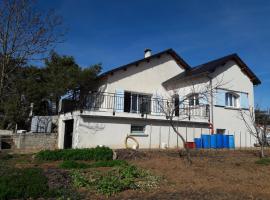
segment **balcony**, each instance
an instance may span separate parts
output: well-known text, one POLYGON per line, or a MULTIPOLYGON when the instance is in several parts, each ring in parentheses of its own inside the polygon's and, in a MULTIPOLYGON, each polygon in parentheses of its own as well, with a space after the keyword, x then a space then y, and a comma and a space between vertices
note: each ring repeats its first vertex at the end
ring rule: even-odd
POLYGON ((62 100, 61 113, 65 113, 70 112, 77 110, 85 114, 107 116, 115 116, 141 118, 162 119, 166 119, 166 115, 173 114, 174 118, 186 121, 208 121, 209 115, 209 105, 201 104, 203 105, 190 106, 187 102, 183 102, 179 103, 179 100, 171 99, 172 100, 155 97, 148 95, 135 94, 131 94, 127 93, 118 94, 114 93, 91 93, 82 100, 73 100, 69 98, 62 100))

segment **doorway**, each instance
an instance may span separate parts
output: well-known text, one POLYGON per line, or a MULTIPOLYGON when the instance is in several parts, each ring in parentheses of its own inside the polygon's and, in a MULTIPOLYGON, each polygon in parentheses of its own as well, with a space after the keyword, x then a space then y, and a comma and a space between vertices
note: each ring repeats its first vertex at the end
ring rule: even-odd
POLYGON ((72 148, 72 142, 73 132, 73 128, 74 120, 72 119, 73 120, 68 120, 64 121, 65 125, 64 141, 64 149, 68 149, 72 148))

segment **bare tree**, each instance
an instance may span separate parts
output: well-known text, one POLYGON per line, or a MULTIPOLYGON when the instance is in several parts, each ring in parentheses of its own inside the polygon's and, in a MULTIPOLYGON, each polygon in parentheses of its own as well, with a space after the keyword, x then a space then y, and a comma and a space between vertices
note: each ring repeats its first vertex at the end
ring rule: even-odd
POLYGON ((180 132, 177 127, 179 121, 191 120, 191 115, 195 113, 199 113, 202 117, 207 117, 210 124, 210 106, 213 105, 213 99, 216 93, 218 88, 224 87, 225 83, 223 81, 223 76, 220 81, 217 77, 214 83, 213 83, 211 78, 208 77, 203 83, 199 83, 195 80, 191 79, 185 82, 188 87, 174 89, 166 88, 170 90, 169 94, 167 98, 168 100, 164 100, 157 98, 156 103, 168 121, 174 132, 179 136, 183 143, 186 154, 187 159, 189 164, 192 164, 192 161, 190 153, 190 149, 188 145, 186 140, 180 132), (194 94, 195 96, 190 96, 194 94), (191 97, 196 97, 192 99, 191 97))
POLYGON ((39 11, 35 8, 35 2, 32 0, 2 0, 0 3, 0 103, 3 99, 3 92, 5 84, 9 77, 16 68, 29 60, 36 59, 41 59, 47 51, 53 48, 56 43, 61 42, 61 39, 64 34, 62 27, 61 29, 62 22, 61 18, 52 11, 46 13, 39 11))
POLYGON ((247 131, 251 136, 255 137, 260 147, 260 156, 261 158, 265 157, 264 150, 264 148, 267 144, 268 146, 267 135, 267 130, 268 124, 270 120, 270 110, 263 112, 263 115, 260 114, 260 118, 257 114, 257 117, 253 108, 248 109, 250 110, 241 110, 239 111, 240 115, 240 119, 243 120, 244 123, 247 129, 247 131))

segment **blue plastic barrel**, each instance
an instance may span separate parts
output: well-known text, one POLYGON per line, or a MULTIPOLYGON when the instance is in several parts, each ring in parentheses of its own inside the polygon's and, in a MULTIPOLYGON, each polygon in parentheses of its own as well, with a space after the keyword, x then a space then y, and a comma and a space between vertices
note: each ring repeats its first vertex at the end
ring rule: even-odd
POLYGON ((211 148, 217 148, 217 139, 216 134, 214 134, 209 137, 211 138, 210 141, 211 148))
POLYGON ((217 140, 217 145, 216 143, 217 148, 223 148, 223 135, 221 134, 217 134, 216 136, 217 140))
POLYGON ((194 141, 197 149, 202 148, 202 139, 200 138, 194 138, 194 141))
POLYGON ((228 148, 232 149, 235 148, 234 136, 232 135, 228 135, 228 148))
POLYGON ((229 148, 229 135, 223 135, 223 148, 229 148))
POLYGON ((203 134, 201 135, 202 143, 202 148, 210 148, 210 146, 211 140, 210 135, 203 134))

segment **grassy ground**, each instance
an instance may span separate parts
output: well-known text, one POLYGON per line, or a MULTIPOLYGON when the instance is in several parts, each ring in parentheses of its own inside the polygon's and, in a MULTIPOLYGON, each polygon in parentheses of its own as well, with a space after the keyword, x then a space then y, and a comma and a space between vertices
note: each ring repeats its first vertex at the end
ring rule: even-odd
POLYGON ((119 150, 118 155, 120 160, 114 161, 109 160, 101 161, 62 160, 46 161, 35 159, 33 154, 14 154, 0 153, 0 199, 24 199, 41 197, 45 199, 126 199, 216 199, 233 199, 270 199, 270 159, 259 159, 255 150, 231 151, 227 151, 223 150, 219 151, 193 151, 193 166, 188 166, 184 158, 179 158, 179 153, 176 151, 141 151, 137 152, 133 151, 119 150), (6 193, 14 195, 11 197, 6 193))
POLYGON ((128 190, 148 190, 157 187, 160 181, 159 177, 153 175, 148 171, 137 167, 124 160, 112 160, 112 152, 107 149, 96 148, 92 149, 60 151, 45 151, 35 154, 11 154, 0 152, 0 200, 9 199, 34 199, 38 198, 47 199, 87 199, 91 198, 100 199, 106 199, 109 197, 117 195, 120 192, 128 190), (71 157, 66 156, 71 154, 71 157))

